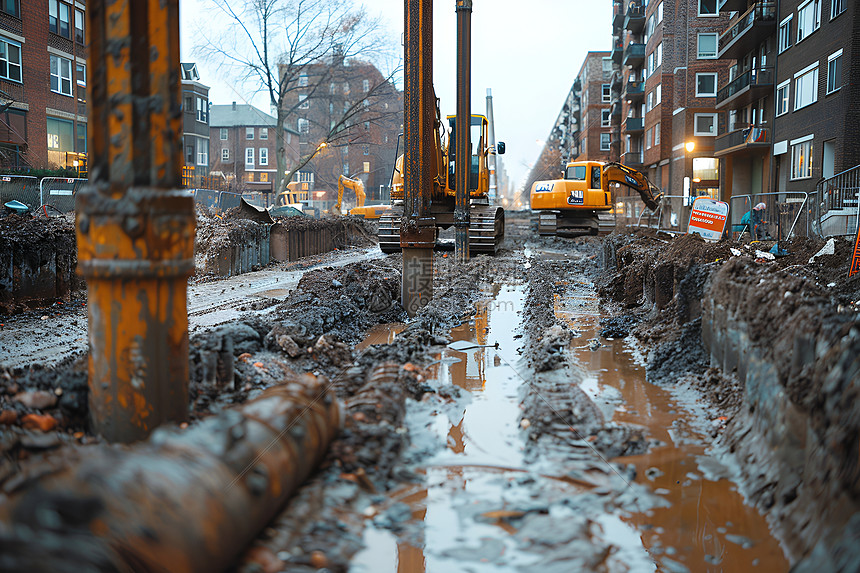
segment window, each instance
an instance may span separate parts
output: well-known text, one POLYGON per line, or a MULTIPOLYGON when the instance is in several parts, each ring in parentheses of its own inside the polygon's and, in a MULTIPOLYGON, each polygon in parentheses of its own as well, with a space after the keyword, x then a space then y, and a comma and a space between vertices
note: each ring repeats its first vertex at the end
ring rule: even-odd
POLYGON ((831 7, 831 20, 837 16, 846 10, 847 0, 832 0, 831 7))
POLYGON ((363 161, 363 172, 365 173, 369 173, 370 171, 370 163, 369 161, 365 161, 364 163, 363 161))
POLYGON ((696 97, 715 97, 717 90, 717 73, 696 73, 696 97))
POLYGON ((656 62, 655 69, 663 64, 662 63, 662 42, 660 42, 657 46, 655 50, 656 58, 656 62))
POLYGON ((343 86, 343 93, 345 94, 349 94, 350 92, 349 82, 344 82, 342 88, 343 86))
POLYGON ((299 100, 299 109, 309 109, 309 105, 308 96, 305 94, 301 94, 298 96, 299 100))
POLYGON ((364 79, 362 82, 362 87, 364 92, 368 92, 370 88, 370 82, 368 79, 364 79))
POLYGON ((610 84, 602 84, 602 102, 606 103, 611 102, 611 93, 610 84))
POLYGON ((777 87, 776 104, 776 116, 783 115, 789 111, 789 102, 790 80, 788 80, 777 87))
POLYGON ((829 94, 838 90, 839 90, 842 84, 842 55, 843 51, 841 48, 840 50, 828 57, 827 78, 827 89, 826 93, 829 94))
POLYGON ((253 140, 254 138, 254 128, 252 127, 246 127, 246 140, 253 140))
POLYGON ((664 3, 660 2, 657 7, 656 12, 656 23, 658 23, 662 22, 663 18, 663 4, 664 3))
POLYGON ((75 73, 77 88, 76 93, 78 101, 82 102, 86 102, 86 85, 87 81, 86 72, 86 66, 80 63, 76 63, 75 68, 75 73))
POLYGON ((699 136, 711 136, 716 135, 717 119, 717 113, 697 113, 694 117, 694 135, 699 136))
POLYGON ((611 124, 611 113, 609 109, 601 110, 601 127, 609 127, 611 124))
POLYGON ((87 123, 76 123, 76 146, 75 151, 81 153, 87 153, 87 123))
POLYGON ((221 160, 224 161, 229 161, 230 157, 229 149, 227 148, 222 148, 221 151, 221 160))
POLYGON ((718 4, 717 0, 699 0, 698 16, 714 16, 718 15, 718 4))
POLYGON ((71 39, 71 22, 70 15, 71 11, 69 5, 59 0, 48 0, 49 10, 49 30, 54 33, 62 36, 71 39))
POLYGON ((651 52, 647 58, 646 73, 646 77, 650 77, 654 72, 656 68, 656 56, 655 52, 651 52))
POLYGON ((653 91, 649 93, 648 94, 646 98, 645 111, 648 112, 652 110, 655 104, 654 103, 654 98, 655 94, 653 91))
POLYGON ((697 59, 716 59, 717 55, 717 45, 718 34, 714 33, 699 33, 697 39, 697 59))
POLYGON ((698 158, 693 158, 693 178, 697 180, 719 180, 719 159, 715 158, 700 157, 698 158))
POLYGON ((208 102, 204 99, 200 97, 197 97, 197 120, 204 123, 208 122, 208 102))
POLYGON ((780 53, 788 49, 792 45, 791 26, 791 22, 794 15, 790 15, 780 23, 778 34, 778 50, 780 53))
POLYGON ((71 65, 73 63, 68 59, 53 55, 50 55, 50 62, 51 91, 65 95, 70 96, 72 95, 71 65))
POLYGON ((662 84, 658 84, 655 89, 655 102, 654 104, 655 106, 661 103, 662 99, 661 97, 662 91, 662 84))
POLYGON ((335 83, 330 83, 330 87, 329 91, 330 95, 334 95, 336 92, 336 87, 335 83))
POLYGON ((656 146, 660 144, 660 137, 661 125, 662 124, 658 123, 654 126, 654 145, 656 146))
POLYGON ((600 150, 605 151, 610 149, 610 133, 600 133, 600 150))
POLYGON ((268 128, 264 127, 260 127, 262 128, 259 128, 259 139, 262 140, 267 140, 268 138, 268 128))
POLYGON ((810 136, 807 140, 791 146, 792 153, 791 174, 791 180, 800 179, 805 179, 813 177, 812 168, 812 139, 810 136))
POLYGON ((814 68, 810 70, 808 68, 795 74, 795 93, 794 110, 797 110, 817 102, 818 74, 817 63, 814 68))
POLYGON ((21 52, 21 48, 20 44, 1 38, 0 39, 0 77, 17 82, 22 82, 21 52))
POLYGON ((76 43, 85 44, 84 23, 85 15, 83 11, 75 8, 75 39, 76 43))
POLYGON ((819 28, 820 24, 820 16, 821 0, 808 0, 806 4, 798 8, 797 42, 801 41, 819 28))
POLYGON ((367 156, 370 154, 370 150, 369 145, 364 145, 363 148, 363 155, 367 156))
POLYGON ((19 0, 0 0, 0 12, 4 12, 13 16, 20 18, 19 0))
POLYGON ((186 146, 186 165, 192 165, 194 162, 194 147, 192 146, 186 146))
POLYGON ((259 151, 259 165, 264 166, 268 165, 268 149, 266 148, 260 148, 259 151))
POLYGON ((70 121, 48 117, 46 121, 47 135, 47 146, 49 151, 58 151, 65 152, 74 150, 74 123, 70 121))
POLYGON ((254 168, 255 162, 254 163, 255 157, 254 148, 246 148, 245 159, 245 168, 254 168))
POLYGON ((652 146, 651 142, 652 140, 652 129, 650 128, 646 131, 645 138, 645 148, 646 150, 651 148, 652 146))
POLYGON ((309 133, 309 122, 308 120, 303 118, 299 118, 297 124, 298 131, 301 133, 309 133))
POLYGON ((198 140, 198 146, 197 165, 203 165, 208 166, 208 146, 206 140, 198 140))
POLYGON ((651 36, 654 32, 656 26, 655 19, 653 13, 647 20, 645 28, 644 43, 647 44, 651 36))
POLYGON ((228 129, 226 128, 220 128, 220 140, 224 141, 228 140, 228 129))
POLYGON ((300 74, 299 78, 298 79, 298 83, 299 87, 307 87, 308 85, 308 75, 306 74, 300 74))

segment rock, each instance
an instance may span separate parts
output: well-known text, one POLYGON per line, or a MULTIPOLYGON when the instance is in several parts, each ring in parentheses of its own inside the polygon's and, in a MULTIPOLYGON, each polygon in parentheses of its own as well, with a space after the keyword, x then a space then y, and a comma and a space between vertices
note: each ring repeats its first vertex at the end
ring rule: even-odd
POLYGON ((56 433, 27 433, 21 437, 20 443, 22 447, 35 450, 43 450, 58 448, 62 442, 59 435, 56 433))
POLYGON ((13 398, 13 400, 18 402, 29 408, 41 410, 54 407, 57 402, 57 396, 52 393, 44 391, 28 391, 17 394, 13 398))
POLYGON ((301 354, 301 350, 298 344, 288 335, 281 335, 276 338, 277 345, 291 358, 295 358, 301 354))
POLYGON ((331 282, 332 287, 335 288, 342 288, 344 284, 334 278, 331 282))
POLYGON ((0 414, 0 425, 12 425, 17 421, 18 417, 17 412, 13 410, 3 410, 0 414))
POLYGON ((311 565, 317 569, 321 569, 327 567, 329 563, 327 556, 322 551, 316 550, 311 553, 310 560, 311 565))
POLYGON ((38 430, 45 432, 51 431, 57 427, 57 420, 51 416, 35 414, 28 414, 21 419, 21 424, 25 429, 38 430))

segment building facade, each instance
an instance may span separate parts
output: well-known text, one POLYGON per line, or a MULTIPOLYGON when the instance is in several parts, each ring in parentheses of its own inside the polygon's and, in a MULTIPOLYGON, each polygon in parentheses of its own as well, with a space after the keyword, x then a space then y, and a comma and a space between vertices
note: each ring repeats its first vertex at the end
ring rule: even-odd
POLYGON ((581 89, 579 98, 580 112, 580 126, 579 133, 574 145, 578 154, 574 157, 578 160, 608 161, 610 157, 611 135, 611 100, 610 83, 612 75, 612 64, 610 52, 592 51, 587 54, 573 85, 578 82, 581 89))
POLYGON ((372 64, 334 55, 328 63, 306 66, 298 73, 281 73, 286 77, 294 78, 283 99, 283 112, 287 124, 298 132, 299 155, 303 160, 311 155, 313 159, 301 170, 313 178, 315 190, 311 199, 324 206, 336 201, 338 179, 342 175, 363 180, 369 201, 387 201, 391 179, 397 154, 403 154, 402 144, 398 150, 399 136, 402 132, 403 104, 403 93, 372 64))
POLYGON ((2 0, 0 7, 0 109, 0 166, 8 170, 19 170, 76 167, 85 157, 87 142, 87 90, 86 3, 79 1, 73 3, 60 0, 2 0))
POLYGON ((184 183, 186 187, 204 187, 203 179, 207 177, 209 173, 210 136, 209 119, 209 87, 201 83, 196 64, 192 63, 180 63, 182 78, 181 76, 183 116, 184 183))
POLYGON ((212 105, 209 128, 209 139, 210 173, 214 176, 220 177, 233 189, 240 191, 247 190, 254 186, 248 183, 269 183, 276 184, 278 138, 283 137, 288 164, 298 162, 299 140, 297 129, 285 128, 282 133, 278 132, 276 118, 250 105, 233 103, 230 105, 212 105))

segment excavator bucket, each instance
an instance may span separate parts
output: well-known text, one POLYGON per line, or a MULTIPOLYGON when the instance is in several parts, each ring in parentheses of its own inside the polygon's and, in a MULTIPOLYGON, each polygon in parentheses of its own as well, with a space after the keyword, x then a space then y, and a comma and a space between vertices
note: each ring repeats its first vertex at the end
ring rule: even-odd
POLYGON ((257 222, 268 224, 273 224, 274 222, 268 210, 257 207, 253 205, 243 198, 242 197, 240 205, 240 214, 242 218, 251 220, 257 222))

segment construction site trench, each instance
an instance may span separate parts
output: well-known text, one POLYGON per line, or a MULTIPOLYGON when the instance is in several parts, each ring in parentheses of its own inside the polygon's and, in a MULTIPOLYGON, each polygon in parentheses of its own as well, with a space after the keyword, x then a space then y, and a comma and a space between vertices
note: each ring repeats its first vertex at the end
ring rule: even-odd
MULTIPOLYGON (((608 571, 860 571, 860 400, 860 275, 848 279, 850 243, 838 240, 823 254, 824 241, 796 238, 781 244, 790 254, 772 261, 758 256, 758 245, 626 230, 605 237, 539 238, 532 213, 507 213, 505 240, 497 257, 477 256, 460 266, 445 252, 435 254, 434 299, 412 319, 400 305, 401 255, 380 253, 371 224, 340 218, 313 255, 263 263, 255 225, 198 215, 197 275, 189 281, 190 397, 188 422, 130 446, 111 446, 91 431, 88 420, 86 285, 75 277, 72 224, 52 219, 43 238, 20 220, 21 240, 3 230, 9 244, 56 242, 65 254, 53 259, 63 284, 32 299, 4 299, 0 338, 0 571, 235 571, 239 572, 608 571), (277 436, 264 448, 250 442, 263 426, 277 436), (225 253, 239 263, 218 266, 225 253)), ((318 222, 282 222, 284 233, 301 233, 318 222)))

